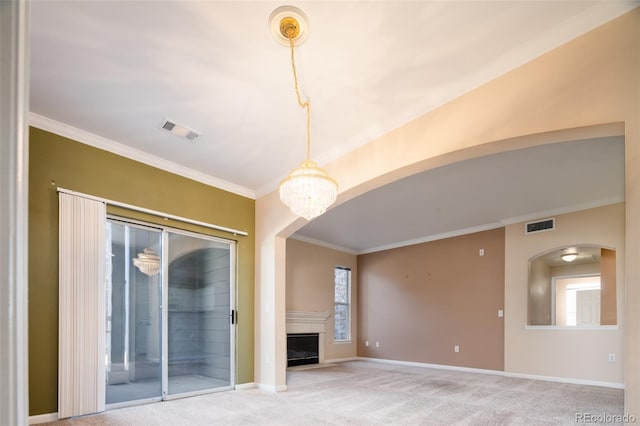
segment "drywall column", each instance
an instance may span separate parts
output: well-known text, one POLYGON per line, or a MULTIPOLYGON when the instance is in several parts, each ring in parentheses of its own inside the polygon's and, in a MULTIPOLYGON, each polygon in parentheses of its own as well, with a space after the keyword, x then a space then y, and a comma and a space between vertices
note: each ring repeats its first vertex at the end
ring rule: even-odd
POLYGON ((0 384, 0 425, 16 425, 27 424, 28 415, 27 344, 27 281, 28 163, 28 138, 26 118, 28 111, 28 3, 21 1, 0 1, 0 313, 0 384))
MULTIPOLYGON (((264 231, 284 228, 284 224, 278 225, 268 224, 258 220, 265 217, 258 202, 256 208, 256 272, 255 307, 256 311, 255 322, 255 381, 261 389, 272 391, 286 391, 286 283, 285 279, 286 267, 286 238, 264 231)), ((284 219, 293 220, 293 216, 285 211, 275 204, 276 210, 280 210, 284 219)))
POLYGON ((626 330, 625 337, 625 402, 624 407, 625 413, 640 418, 640 265, 638 261, 640 257, 640 170, 638 166, 640 162, 640 8, 636 8, 630 15, 633 31, 628 38, 633 41, 632 48, 628 53, 626 66, 630 73, 627 101, 625 108, 626 112, 625 129, 625 197, 626 219, 625 296, 625 309, 624 313, 626 330))
MULTIPOLYGON (((625 138, 625 204, 626 218, 625 295, 624 314, 626 331, 625 332, 625 413, 640 418, 640 267, 638 261, 640 257, 640 166, 640 106, 640 74, 636 73, 637 86, 632 91, 635 95, 634 105, 630 105, 629 112, 635 115, 635 120, 626 121, 625 138)), ((635 65, 633 69, 640 73, 640 18, 636 27, 635 41, 636 39, 635 65)))

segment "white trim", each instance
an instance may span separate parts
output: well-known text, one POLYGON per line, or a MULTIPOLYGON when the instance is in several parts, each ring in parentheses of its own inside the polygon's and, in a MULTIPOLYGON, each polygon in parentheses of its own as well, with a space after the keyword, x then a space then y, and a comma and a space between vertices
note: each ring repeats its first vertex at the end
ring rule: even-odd
POLYGON ((570 206, 562 208, 552 209, 509 218, 501 219, 501 224, 505 226, 522 222, 537 221, 547 220, 553 217, 556 221, 554 229, 544 230, 547 231, 557 229, 557 220, 555 216, 606 206, 624 202, 624 197, 613 197, 604 199, 570 206), (539 219, 543 217, 548 219, 539 219))
POLYGON ((278 386, 265 384, 257 384, 258 389, 269 392, 282 392, 287 391, 287 387, 286 385, 282 385, 278 386))
POLYGON ((248 232, 204 222, 183 217, 167 213, 128 204, 104 198, 78 192, 59 187, 56 189, 60 193, 64 193, 101 202, 106 204, 149 214, 155 216, 178 221, 185 223, 193 224, 204 227, 238 235, 247 236, 248 232))
POLYGON ((436 364, 423 363, 417 362, 393 360, 376 358, 358 357, 358 360, 378 363, 399 365, 426 368, 449 370, 466 372, 483 374, 504 375, 503 371, 483 369, 436 364))
POLYGON ((520 373, 508 372, 504 372, 504 377, 522 378, 526 379, 546 381, 563 383, 583 385, 606 387, 611 388, 620 389, 624 389, 625 387, 624 383, 596 381, 561 377, 534 375, 520 373))
POLYGON ((326 323, 332 314, 328 311, 317 312, 315 311, 287 311, 285 316, 286 326, 286 334, 313 333, 326 333, 326 323))
POLYGON ((250 382, 248 383, 236 384, 235 386, 235 390, 243 390, 254 389, 258 387, 256 383, 254 382, 250 382))
POLYGON ((58 414, 59 413, 55 412, 54 413, 50 413, 37 415, 29 416, 28 420, 30 425, 50 422, 54 422, 58 421, 58 414))
POLYGON ((324 363, 325 364, 343 363, 344 362, 356 361, 363 360, 363 358, 355 357, 347 357, 345 358, 341 358, 325 360, 324 363))
POLYGON ((546 325, 525 325, 524 328, 526 330, 541 330, 572 331, 613 331, 618 330, 619 326, 617 325, 611 325, 589 326, 568 326, 546 325))
POLYGON ((505 226, 501 222, 497 222, 478 226, 461 229, 459 230, 437 234, 404 241, 375 247, 369 249, 361 250, 357 252, 358 255, 367 254, 385 250, 393 249, 407 246, 419 244, 469 234, 495 229, 505 226))
POLYGON ((480 232, 496 229, 516 223, 532 221, 542 217, 554 216, 611 205, 624 202, 624 198, 614 197, 587 203, 581 204, 568 207, 538 212, 520 216, 502 219, 497 222, 436 234, 379 246, 361 250, 350 249, 300 234, 295 234, 289 237, 289 238, 328 248, 347 253, 357 255, 361 255, 419 244, 434 241, 480 232))
POLYGON ((354 255, 362 254, 356 250, 329 243, 318 239, 313 238, 298 234, 293 234, 288 238, 300 241, 319 246, 346 253, 354 255))
POLYGON ((502 371, 455 366, 404 361, 363 357, 357 357, 356 360, 363 361, 398 365, 447 370, 494 375, 517 378, 523 378, 533 380, 537 380, 573 384, 605 387, 619 389, 624 389, 624 383, 598 381, 561 377, 546 376, 502 371))
POLYGON ((29 147, 27 119, 29 104, 29 56, 30 48, 29 26, 30 20, 29 1, 2 2, 0 24, 0 96, 0 152, 0 216, 2 220, 0 224, 0 319, 0 409, 0 425, 23 424, 27 422, 29 409, 28 386, 28 364, 29 358, 28 335, 28 214, 29 147))
POLYGON ((71 139, 75 141, 101 149, 187 178, 252 199, 256 199, 256 191, 212 176, 133 148, 112 140, 77 128, 31 112, 29 118, 29 124, 34 127, 71 139))

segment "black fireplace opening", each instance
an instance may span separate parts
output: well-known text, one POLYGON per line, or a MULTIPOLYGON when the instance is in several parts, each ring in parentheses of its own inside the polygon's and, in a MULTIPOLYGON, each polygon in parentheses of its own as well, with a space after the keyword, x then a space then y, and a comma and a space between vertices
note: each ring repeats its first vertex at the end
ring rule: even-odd
POLYGON ((313 364, 319 364, 319 333, 301 333, 297 334, 287 334, 287 367, 302 365, 313 364))

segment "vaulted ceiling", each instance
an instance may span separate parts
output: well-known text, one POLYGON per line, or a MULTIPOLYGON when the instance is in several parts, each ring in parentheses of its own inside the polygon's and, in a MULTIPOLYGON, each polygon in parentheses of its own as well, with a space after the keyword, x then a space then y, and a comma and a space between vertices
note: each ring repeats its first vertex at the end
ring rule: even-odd
MULTIPOLYGON (((273 39, 268 26, 269 14, 284 3, 271 1, 49 1, 32 2, 31 75, 31 108, 34 124, 46 128, 66 126, 91 134, 91 141, 118 153, 253 198, 275 190, 278 182, 305 157, 304 114, 296 104, 288 50, 273 39), (194 143, 159 130, 163 119, 170 119, 202 133, 194 143)), ((314 1, 292 2, 309 16, 309 38, 295 51, 302 93, 312 101, 312 158, 322 165, 514 68, 638 6, 638 1, 314 1)), ((538 191, 541 204, 513 203, 514 195, 540 189, 540 175, 533 166, 516 181, 495 173, 494 161, 522 162, 524 153, 510 153, 508 158, 489 158, 436 170, 429 175, 406 179, 384 189, 372 193, 339 207, 304 227, 298 234, 359 251, 466 229, 477 229, 535 212, 562 210, 621 198, 621 141, 602 140, 536 151, 545 170, 544 191, 538 191), (484 179, 479 190, 493 202, 496 212, 460 207, 473 202, 463 182, 478 182, 478 175, 484 179), (608 167, 597 167, 598 181, 609 183, 607 188, 590 180, 593 155, 606 155, 608 167), (382 207, 401 196, 414 217, 382 207), (370 235, 381 230, 383 217, 397 222, 375 238, 370 235), (369 220, 354 222, 354 215, 373 210, 369 220), (552 169, 546 160, 550 154, 562 160, 552 169), (458 211, 443 224, 436 216, 458 211), (445 183, 435 187, 424 182, 435 180, 445 183), (577 164, 575 152, 588 160, 577 164), (453 201, 451 191, 462 191, 453 201)))

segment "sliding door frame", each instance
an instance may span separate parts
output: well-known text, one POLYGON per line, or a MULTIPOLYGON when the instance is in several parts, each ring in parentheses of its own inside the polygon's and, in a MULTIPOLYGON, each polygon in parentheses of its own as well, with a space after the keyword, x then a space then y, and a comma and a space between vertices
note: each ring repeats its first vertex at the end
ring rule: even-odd
MULTIPOLYGON (((142 230, 158 232, 162 239, 164 235, 163 228, 154 224, 131 220, 118 216, 107 214, 107 222, 112 222, 142 230)), ((106 403, 105 408, 107 410, 140 405, 155 402, 159 402, 163 400, 162 395, 163 387, 159 396, 148 397, 126 401, 110 403, 106 403)), ((161 356, 163 356, 162 351, 164 347, 163 339, 165 334, 161 331, 159 336, 161 340, 160 345, 161 356)), ((161 283, 161 301, 164 297, 164 292, 163 283, 161 283)), ((125 273, 127 277, 127 287, 130 286, 129 280, 130 280, 129 274, 125 273)), ((163 309, 161 305, 160 308, 160 314, 162 322, 163 309)), ((160 378, 162 387, 164 385, 162 381, 164 378, 161 376, 160 378)), ((164 245, 164 240, 160 243, 164 245)), ((161 369, 163 368, 161 359, 161 369)), ((164 257, 164 249, 162 253, 164 257)), ((125 257, 131 257, 129 256, 125 255, 125 257)), ((107 386, 106 381, 105 382, 105 386, 107 386)), ((127 288, 127 294, 129 291, 127 288)))
POLYGON ((141 404, 163 400, 169 400, 230 390, 235 389, 236 379, 236 323, 232 316, 236 309, 237 269, 237 241, 220 237, 161 225, 128 218, 119 215, 107 214, 107 220, 115 221, 121 223, 138 227, 146 228, 160 231, 162 236, 161 262, 162 266, 161 315, 162 328, 161 340, 162 397, 110 404, 107 405, 107 409, 141 404), (169 381, 168 356, 169 347, 168 340, 168 310, 169 264, 169 233, 202 239, 228 245, 230 258, 229 263, 229 335, 230 339, 229 348, 230 353, 229 362, 229 385, 219 387, 174 394, 169 394, 168 385, 169 381))

